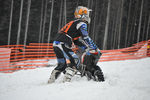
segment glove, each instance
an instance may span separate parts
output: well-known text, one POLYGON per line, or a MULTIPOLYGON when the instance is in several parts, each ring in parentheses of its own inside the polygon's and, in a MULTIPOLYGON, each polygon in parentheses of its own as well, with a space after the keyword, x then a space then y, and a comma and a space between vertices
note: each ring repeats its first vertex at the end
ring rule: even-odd
POLYGON ((93 54, 96 55, 101 54, 100 50, 99 49, 93 50, 94 49, 90 50, 86 53, 89 55, 89 54, 93 54))

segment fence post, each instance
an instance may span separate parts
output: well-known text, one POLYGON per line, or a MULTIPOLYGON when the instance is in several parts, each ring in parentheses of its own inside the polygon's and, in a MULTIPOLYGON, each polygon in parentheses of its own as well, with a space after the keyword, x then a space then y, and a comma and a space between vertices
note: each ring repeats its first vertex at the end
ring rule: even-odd
POLYGON ((150 57, 150 40, 148 40, 147 51, 147 56, 150 57))

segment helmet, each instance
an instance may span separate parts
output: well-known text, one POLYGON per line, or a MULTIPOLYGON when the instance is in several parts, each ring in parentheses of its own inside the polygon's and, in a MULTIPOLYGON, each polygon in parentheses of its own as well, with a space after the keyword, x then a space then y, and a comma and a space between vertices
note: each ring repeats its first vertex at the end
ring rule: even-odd
POLYGON ((75 18, 84 20, 88 22, 89 24, 90 22, 89 12, 93 10, 86 8, 88 7, 78 6, 75 11, 74 16, 75 14, 75 18))

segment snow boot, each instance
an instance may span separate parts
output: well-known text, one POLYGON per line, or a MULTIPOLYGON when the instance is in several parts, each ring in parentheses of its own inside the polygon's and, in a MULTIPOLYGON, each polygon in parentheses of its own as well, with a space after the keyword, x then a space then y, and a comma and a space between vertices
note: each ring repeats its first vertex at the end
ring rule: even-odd
POLYGON ((50 83, 54 83, 56 79, 60 76, 61 72, 58 70, 53 70, 50 77, 48 81, 49 85, 50 83))
POLYGON ((77 70, 70 67, 67 67, 65 70, 66 72, 63 79, 63 82, 70 82, 72 77, 74 76, 77 71, 77 70))

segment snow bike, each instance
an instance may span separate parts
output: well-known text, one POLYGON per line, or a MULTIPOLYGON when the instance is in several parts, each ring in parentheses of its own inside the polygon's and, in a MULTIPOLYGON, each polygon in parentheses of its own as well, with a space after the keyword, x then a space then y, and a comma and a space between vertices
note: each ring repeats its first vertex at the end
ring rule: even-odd
POLYGON ((80 52, 82 51, 78 49, 77 51, 76 49, 76 53, 80 58, 81 63, 78 69, 78 70, 80 73, 81 77, 86 76, 88 80, 92 80, 91 79, 98 82, 102 82, 105 81, 102 69, 97 65, 96 66, 97 62, 97 61, 95 60, 99 60, 99 56, 98 59, 95 57, 98 56, 94 54, 88 55, 84 54, 86 53, 80 52))

